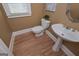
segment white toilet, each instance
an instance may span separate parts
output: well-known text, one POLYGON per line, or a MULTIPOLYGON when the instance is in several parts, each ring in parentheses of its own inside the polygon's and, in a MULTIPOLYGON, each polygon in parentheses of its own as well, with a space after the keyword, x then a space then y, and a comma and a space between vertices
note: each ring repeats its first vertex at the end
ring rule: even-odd
POLYGON ((50 21, 43 19, 41 21, 41 25, 40 26, 36 26, 32 28, 32 32, 34 33, 36 37, 41 36, 44 34, 44 30, 48 28, 50 24, 50 21))

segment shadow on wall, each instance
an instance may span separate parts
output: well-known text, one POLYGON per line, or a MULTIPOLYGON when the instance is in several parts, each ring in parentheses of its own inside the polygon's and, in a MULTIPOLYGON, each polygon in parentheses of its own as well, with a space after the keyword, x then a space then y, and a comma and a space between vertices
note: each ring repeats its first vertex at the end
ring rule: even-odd
POLYGON ((3 39, 4 43, 5 42, 8 47, 9 47, 9 45, 11 37, 11 30, 6 20, 7 20, 3 11, 2 8, 1 3, 0 6, 0 38, 3 39))

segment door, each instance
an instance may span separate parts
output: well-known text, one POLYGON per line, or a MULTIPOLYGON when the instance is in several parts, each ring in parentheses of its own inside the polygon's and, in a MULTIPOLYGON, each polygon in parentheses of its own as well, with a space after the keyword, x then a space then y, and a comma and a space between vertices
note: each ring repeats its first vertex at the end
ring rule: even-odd
POLYGON ((8 48, 2 40, 0 37, 0 56, 8 56, 9 49, 8 48))

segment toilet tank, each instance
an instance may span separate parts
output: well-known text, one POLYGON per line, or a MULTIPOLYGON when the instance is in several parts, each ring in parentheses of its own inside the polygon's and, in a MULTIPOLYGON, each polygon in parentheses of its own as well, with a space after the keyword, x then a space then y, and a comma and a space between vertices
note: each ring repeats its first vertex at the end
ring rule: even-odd
POLYGON ((41 26, 45 29, 47 29, 49 27, 50 23, 50 21, 43 19, 41 21, 41 26))

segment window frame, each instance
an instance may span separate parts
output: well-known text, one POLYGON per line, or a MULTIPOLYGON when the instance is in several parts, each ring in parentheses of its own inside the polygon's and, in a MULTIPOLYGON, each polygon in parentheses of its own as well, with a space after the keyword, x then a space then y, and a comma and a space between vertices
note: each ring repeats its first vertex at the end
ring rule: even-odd
POLYGON ((27 13, 14 13, 12 14, 9 9, 8 3, 4 3, 2 4, 7 16, 9 17, 7 18, 11 18, 22 17, 27 16, 31 16, 31 3, 27 3, 25 4, 29 7, 27 7, 29 12, 27 13))

